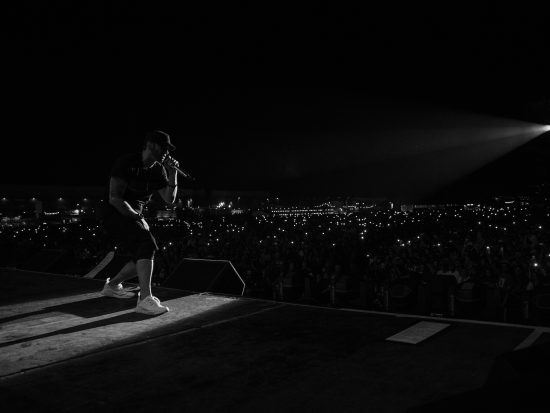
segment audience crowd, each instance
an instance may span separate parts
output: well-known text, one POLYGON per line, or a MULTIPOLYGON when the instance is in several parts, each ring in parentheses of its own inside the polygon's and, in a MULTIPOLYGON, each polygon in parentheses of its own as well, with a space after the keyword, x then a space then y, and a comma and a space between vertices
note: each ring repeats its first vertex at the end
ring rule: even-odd
MULTIPOLYGON (((175 222, 150 220, 151 227, 160 247, 155 263, 153 280, 158 286, 173 273, 183 258, 198 258, 230 261, 246 283, 245 295, 259 298, 305 302, 316 304, 449 316, 460 316, 518 323, 548 324, 550 308, 550 237, 549 212, 516 202, 511 204, 487 205, 443 206, 435 208, 418 208, 408 212, 392 209, 366 209, 353 212, 319 215, 285 215, 252 210, 241 214, 208 214, 189 210, 175 222)), ((2 228, 0 235, 0 266, 19 267, 33 255, 44 249, 60 249, 70 256, 63 269, 65 273, 85 275, 116 245, 105 235, 99 222, 57 225, 44 223, 15 228, 2 228)))

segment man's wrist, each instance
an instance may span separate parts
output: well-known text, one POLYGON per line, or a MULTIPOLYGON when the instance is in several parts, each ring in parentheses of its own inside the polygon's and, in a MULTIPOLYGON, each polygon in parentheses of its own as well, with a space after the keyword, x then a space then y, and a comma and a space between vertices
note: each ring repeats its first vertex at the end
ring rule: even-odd
POLYGON ((134 217, 135 220, 138 221, 144 218, 143 212, 142 214, 141 212, 136 215, 134 217))

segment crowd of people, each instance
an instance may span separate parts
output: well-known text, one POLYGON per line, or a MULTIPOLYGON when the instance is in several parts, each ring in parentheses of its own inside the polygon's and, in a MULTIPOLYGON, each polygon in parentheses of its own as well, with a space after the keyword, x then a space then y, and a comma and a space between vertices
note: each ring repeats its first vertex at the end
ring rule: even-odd
MULTIPOLYGON (((527 203, 514 202, 510 204, 445 206, 404 211, 393 209, 365 209, 360 211, 320 215, 284 215, 258 211, 247 211, 241 214, 201 214, 191 209, 177 221, 151 221, 151 227, 160 247, 155 262, 153 281, 159 285, 174 272, 183 258, 197 258, 230 261, 245 281, 247 296, 270 299, 308 302, 320 305, 358 306, 367 309, 465 316, 520 323, 547 323, 550 292, 550 225, 546 225, 550 216, 550 212, 536 210, 527 203)), ((105 236, 98 222, 56 226, 42 224, 21 229, 3 229, 0 236, 3 252, 1 265, 15 265, 41 248, 69 249, 73 254, 72 267, 66 270, 83 276, 114 246, 105 236)))
POLYGON ((63 258, 55 268, 48 268, 48 259, 36 263, 36 270, 43 264, 45 270, 54 270, 61 273, 75 275, 82 275, 97 264, 97 259, 108 253, 114 246, 106 240, 101 224, 96 219, 89 219, 80 223, 41 222, 15 226, 5 226, 0 229, 0 266, 8 268, 31 268, 33 260, 39 255, 46 256, 45 252, 49 252, 49 256, 63 258))

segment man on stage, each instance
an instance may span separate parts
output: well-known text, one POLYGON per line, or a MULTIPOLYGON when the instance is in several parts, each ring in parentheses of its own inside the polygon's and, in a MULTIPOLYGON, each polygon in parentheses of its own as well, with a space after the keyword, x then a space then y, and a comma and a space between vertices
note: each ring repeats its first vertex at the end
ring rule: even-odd
POLYGON ((164 201, 171 204, 175 202, 177 193, 177 172, 178 162, 169 156, 169 152, 175 150, 175 146, 170 142, 170 136, 164 132, 156 130, 147 134, 141 152, 128 154, 117 159, 112 168, 106 205, 103 209, 103 222, 105 229, 117 242, 118 250, 122 254, 128 255, 128 262, 113 279, 107 279, 102 292, 103 296, 119 298, 134 298, 136 293, 123 289, 122 281, 138 276, 140 291, 135 312, 156 316, 170 310, 152 295, 151 287, 154 259, 158 246, 143 215, 144 205, 150 201, 154 192, 158 192, 164 201))

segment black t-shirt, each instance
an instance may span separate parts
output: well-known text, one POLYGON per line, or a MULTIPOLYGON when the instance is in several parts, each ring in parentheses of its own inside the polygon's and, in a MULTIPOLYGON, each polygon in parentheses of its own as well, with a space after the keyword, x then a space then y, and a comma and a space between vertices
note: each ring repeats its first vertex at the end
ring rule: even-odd
MULTIPOLYGON (((115 161, 111 170, 110 176, 120 178, 127 182, 127 187, 123 195, 123 199, 129 203, 137 212, 142 212, 144 205, 151 200, 152 194, 156 191, 165 187, 169 183, 165 167, 158 163, 155 163, 149 168, 144 167, 141 153, 133 153, 122 156, 115 161)), ((109 204, 109 186, 108 184, 105 203, 110 207, 111 212, 116 210, 113 206, 109 204)))

